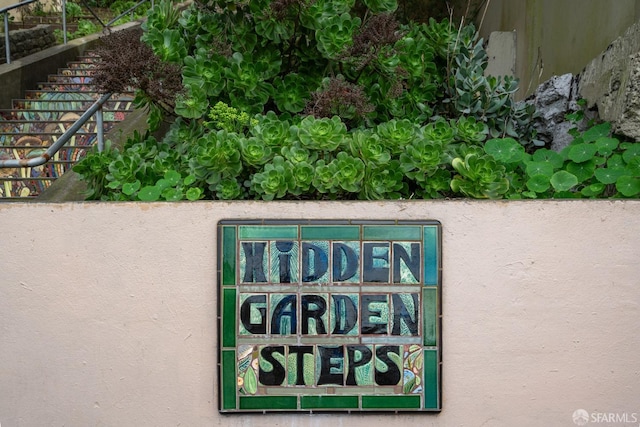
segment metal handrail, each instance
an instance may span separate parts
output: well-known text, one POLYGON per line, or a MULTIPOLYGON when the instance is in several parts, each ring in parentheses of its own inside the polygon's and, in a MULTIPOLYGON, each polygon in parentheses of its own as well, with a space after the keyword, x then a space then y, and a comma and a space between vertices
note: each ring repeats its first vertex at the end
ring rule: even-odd
MULTIPOLYGON (((9 16, 8 12, 14 9, 36 2, 41 0, 25 0, 25 1, 8 6, 0 9, 0 13, 4 15, 5 50, 6 54, 6 63, 11 64, 10 51, 9 22, 9 16)), ((81 0, 83 4, 98 22, 102 25, 103 29, 110 29, 112 24, 124 16, 132 12, 143 4, 150 0, 142 0, 130 8, 123 12, 118 16, 105 24, 90 7, 85 0, 81 0)), ((62 0, 62 20, 63 44, 67 45, 67 31, 66 8, 66 0, 62 0)), ((151 0, 152 7, 155 1, 151 0)))
POLYGON ((37 157, 26 159, 8 159, 0 160, 0 168, 12 168, 21 167, 26 168, 39 166, 48 162, 71 138, 95 113, 96 121, 97 143, 98 151, 103 151, 104 147, 104 133, 103 126, 102 105, 113 95, 110 93, 104 95, 88 108, 74 124, 69 127, 43 154, 37 157))

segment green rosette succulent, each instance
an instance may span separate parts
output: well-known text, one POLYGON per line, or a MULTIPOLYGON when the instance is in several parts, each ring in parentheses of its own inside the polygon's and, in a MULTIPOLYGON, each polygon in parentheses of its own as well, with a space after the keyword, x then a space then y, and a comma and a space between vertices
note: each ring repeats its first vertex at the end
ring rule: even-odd
POLYGON ((467 154, 464 159, 460 158, 453 159, 452 165, 457 173, 451 181, 450 187, 454 192, 461 193, 466 196, 476 198, 489 198, 494 199, 502 197, 509 189, 509 183, 505 173, 505 167, 497 163, 494 159, 489 156, 480 156, 476 154, 467 154))
POLYGON ((455 137, 455 130, 449 123, 444 120, 437 120, 436 122, 430 123, 422 128, 423 134, 424 139, 436 144, 443 146, 445 146, 453 141, 455 137))
POLYGON ((475 117, 471 116, 463 116, 454 122, 455 126, 456 134, 458 140, 472 144, 480 144, 485 141, 488 136, 488 126, 484 123, 477 121, 475 117))
POLYGON ((418 126, 409 120, 394 120, 382 123, 377 126, 376 132, 384 142, 391 150, 392 154, 399 154, 405 150, 403 149, 416 138, 418 131, 418 126))
POLYGON ((317 119, 312 116, 306 116, 295 129, 300 142, 304 147, 309 149, 330 152, 336 150, 344 141, 347 131, 345 124, 341 121, 339 117, 335 116, 331 118, 323 118, 317 119))
POLYGON ((346 48, 352 44, 353 36, 356 29, 360 27, 361 19, 356 17, 352 17, 349 13, 344 13, 340 15, 333 15, 323 22, 322 26, 316 30, 317 49, 327 58, 337 58, 346 48))
POLYGON ((351 156, 345 152, 339 152, 335 159, 331 162, 330 166, 335 172, 334 176, 339 186, 346 192, 355 193, 360 191, 364 175, 364 163, 361 159, 351 156))
POLYGON ((291 170, 284 158, 280 156, 275 156, 272 162, 267 164, 262 172, 254 174, 251 180, 251 189, 263 199, 269 201, 278 198, 283 198, 288 192, 293 180, 291 170))
POLYGON ((272 148, 266 145, 265 145, 258 139, 254 137, 247 138, 241 138, 240 142, 242 158, 245 163, 254 167, 263 165, 271 160, 273 156, 272 148))
POLYGON ((388 165, 382 166, 374 166, 366 169, 362 190, 360 194, 360 198, 370 200, 397 199, 402 198, 402 191, 407 185, 403 182, 404 176, 401 171, 399 161, 393 160, 388 165))
POLYGON ((379 136, 370 130, 356 130, 351 135, 349 142, 349 147, 352 155, 361 158, 365 164, 380 165, 385 165, 390 161, 391 155, 383 142, 379 136))

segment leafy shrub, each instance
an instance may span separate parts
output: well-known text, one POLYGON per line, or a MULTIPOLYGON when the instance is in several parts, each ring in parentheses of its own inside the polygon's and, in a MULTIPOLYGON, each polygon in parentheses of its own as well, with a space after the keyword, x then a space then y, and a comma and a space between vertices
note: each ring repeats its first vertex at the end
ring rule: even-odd
POLYGON ((244 2, 217 0, 195 3, 179 13, 169 1, 161 1, 150 11, 141 39, 145 44, 115 42, 96 81, 105 89, 116 92, 126 86, 136 87, 138 104, 150 107, 152 131, 163 118, 174 121, 163 139, 137 134, 129 139, 121 151, 92 152, 74 168, 89 182, 89 198, 105 200, 290 199, 380 199, 466 197, 482 198, 631 197, 640 192, 640 168, 634 144, 620 143, 603 124, 576 136, 574 143, 560 154, 538 147, 531 124, 532 110, 513 101, 517 81, 484 76, 488 58, 473 26, 454 26, 449 21, 400 24, 392 15, 398 6, 395 0, 255 0, 244 2))

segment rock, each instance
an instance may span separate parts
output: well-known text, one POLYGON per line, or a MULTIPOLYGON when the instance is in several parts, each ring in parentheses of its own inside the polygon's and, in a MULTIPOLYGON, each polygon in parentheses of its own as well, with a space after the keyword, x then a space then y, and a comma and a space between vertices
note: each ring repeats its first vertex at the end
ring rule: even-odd
POLYGON ((588 100, 588 106, 596 106, 601 120, 612 122, 613 131, 640 142, 640 84, 638 80, 640 76, 640 22, 637 22, 626 31, 624 35, 615 40, 601 55, 588 64, 581 74, 578 89, 580 96, 588 100))
MULTIPOLYGON (((569 133, 570 129, 575 128, 576 124, 566 120, 566 115, 576 112, 581 108, 578 103, 577 86, 577 77, 572 74, 565 74, 561 76, 555 76, 540 85, 532 96, 527 99, 527 103, 533 104, 536 109, 536 115, 534 121, 534 127, 537 132, 537 139, 545 143, 547 147, 559 151, 571 142, 574 138, 569 133)), ((577 124, 579 129, 586 127, 586 123, 577 124)), ((594 115, 588 115, 590 119, 594 115)))

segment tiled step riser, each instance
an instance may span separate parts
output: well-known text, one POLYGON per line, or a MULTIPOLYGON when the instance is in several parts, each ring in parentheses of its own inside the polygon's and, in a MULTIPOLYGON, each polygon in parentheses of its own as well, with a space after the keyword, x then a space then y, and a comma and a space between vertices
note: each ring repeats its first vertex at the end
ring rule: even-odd
MULTIPOLYGON (((69 114, 69 113, 76 114, 75 111, 61 110, 49 110, 45 111, 39 110, 0 110, 0 125, 2 120, 21 121, 40 121, 57 122, 62 121, 63 117, 69 114)), ((111 110, 103 111, 103 122, 109 122, 113 121, 117 122, 123 120, 126 116, 127 109, 123 109, 119 111, 111 110)), ((95 121, 95 115, 88 120, 91 121, 95 121)))
POLYGON ((50 92, 80 92, 78 91, 87 92, 96 92, 97 90, 95 85, 91 83, 90 84, 76 83, 48 83, 38 83, 37 86, 38 90, 50 92))
MULTIPOLYGON (((24 134, 35 134, 39 133, 54 134, 61 134, 74 124, 75 120, 74 121, 56 122, 36 121, 30 122, 8 121, 0 121, 0 135, 5 134, 17 133, 24 134)), ((90 121, 80 128, 79 133, 96 132, 96 121, 90 121)), ((107 131, 114 125, 113 121, 104 122, 103 130, 107 131)))
MULTIPOLYGON (((13 100, 12 106, 16 110, 39 110, 75 112, 76 111, 85 111, 95 102, 94 100, 76 101, 54 100, 23 99, 19 100, 13 100)), ((129 111, 133 109, 132 101, 128 100, 108 100, 103 106, 103 110, 122 111, 129 111)))
MULTIPOLYGON (((25 90, 25 99, 35 100, 43 98, 51 100, 55 100, 62 99, 74 101, 96 100, 102 96, 101 93, 93 91, 89 92, 69 91, 53 91, 41 90, 35 89, 37 90, 25 90), (64 99, 66 95, 67 99, 64 99)), ((124 94, 122 95, 114 95, 112 100, 133 100, 132 94, 124 94)))
POLYGON ((94 75, 96 71, 95 68, 60 68, 57 74, 51 76, 63 76, 68 77, 66 76, 79 77, 90 77, 94 75))
POLYGON ((47 83, 52 84, 71 84, 78 85, 93 84, 93 76, 64 75, 49 75, 47 83))
MULTIPOLYGON (((59 69, 58 75, 50 75, 47 82, 37 84, 38 89, 25 91, 25 99, 13 100, 14 110, 0 110, 0 159, 26 159, 40 156, 83 114, 102 94, 98 93, 93 81, 95 64, 101 60, 93 55, 88 55, 68 64, 66 68, 59 69)), ((94 116, 69 140, 65 146, 52 157, 52 161, 40 166, 29 168, 8 168, 0 169, 0 199, 32 198, 38 195, 60 176, 67 171, 91 149, 96 140, 96 122, 94 116)), ((119 121, 124 120, 127 112, 133 109, 133 93, 126 93, 112 96, 103 106, 103 130, 107 132, 119 121)))
MULTIPOLYGON (((6 148, 19 147, 33 147, 29 149, 32 150, 38 148, 46 148, 54 143, 61 134, 48 134, 42 133, 25 135, 25 134, 0 133, 0 151, 6 148)), ((90 133, 78 133, 72 136, 68 143, 70 145, 83 146, 92 144, 95 139, 96 134, 92 132, 90 133)))

